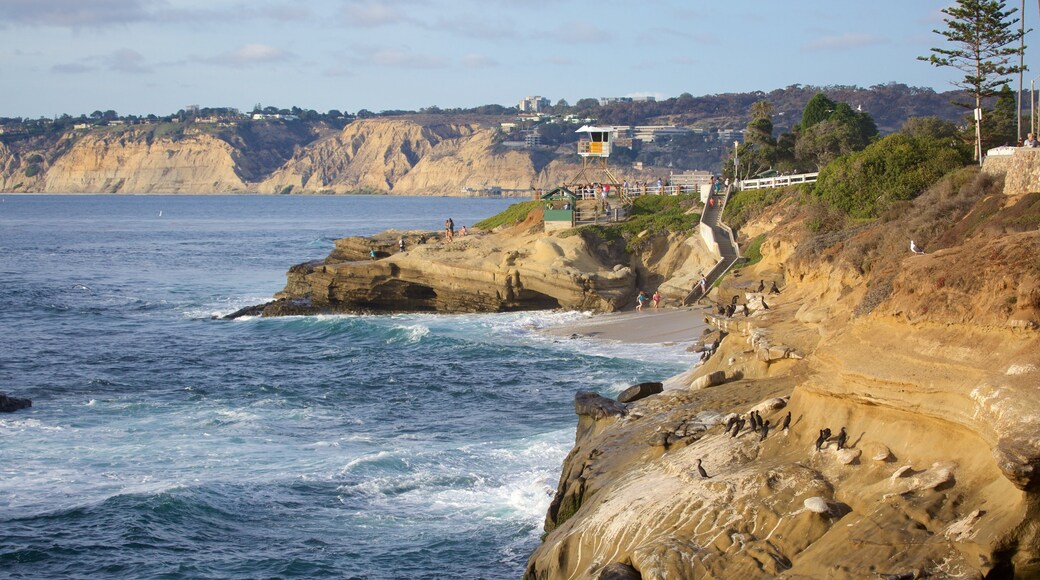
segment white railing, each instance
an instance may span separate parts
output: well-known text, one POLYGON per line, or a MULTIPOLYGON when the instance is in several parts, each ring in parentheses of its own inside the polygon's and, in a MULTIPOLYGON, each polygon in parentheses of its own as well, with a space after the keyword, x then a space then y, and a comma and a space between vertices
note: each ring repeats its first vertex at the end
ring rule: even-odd
POLYGON ((745 180, 738 183, 741 190, 747 190, 780 187, 797 184, 817 182, 819 172, 791 175, 780 175, 772 177, 745 180))
POLYGON ((699 187, 696 185, 664 185, 648 184, 645 186, 634 186, 622 187, 623 192, 630 197, 636 197, 644 195, 667 195, 671 196, 683 194, 695 194, 699 192, 699 187))

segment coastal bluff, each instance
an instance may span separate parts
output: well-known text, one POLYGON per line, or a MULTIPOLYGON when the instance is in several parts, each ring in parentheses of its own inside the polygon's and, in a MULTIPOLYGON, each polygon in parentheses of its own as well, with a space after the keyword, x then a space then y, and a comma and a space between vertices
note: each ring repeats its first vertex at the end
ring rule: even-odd
POLYGON ((172 132, 157 126, 104 127, 0 144, 0 191, 24 193, 195 194, 257 193, 278 194, 370 194, 467 196, 494 190, 516 194, 553 186, 581 167, 552 152, 510 149, 497 145, 494 128, 478 121, 449 121, 426 118, 380 118, 357 120, 340 129, 317 125, 307 129, 290 125, 252 125, 239 127, 183 126, 172 132))
POLYGON ((1005 195, 1003 179, 983 175, 932 190, 879 222, 839 232, 809 233, 804 208, 783 201, 740 228, 744 237, 764 236, 761 262, 732 272, 713 293, 703 318, 716 330, 703 343, 720 342, 704 364, 664 382, 664 392, 627 403, 603 401, 583 392, 576 401, 577 431, 546 518, 544 541, 530 557, 524 578, 1040 578, 1040 260, 1040 194, 1005 195), (748 304, 749 315, 719 316, 716 304, 748 304), (923 256, 908 251, 909 235, 926 247, 923 256), (770 424, 769 430, 751 428, 752 411, 770 424), (780 293, 761 292, 775 281, 780 293))
POLYGON ((676 300, 689 289, 685 273, 712 264, 711 255, 698 236, 648 236, 645 251, 633 254, 626 251, 623 244, 602 240, 577 230, 570 235, 553 235, 543 232, 541 208, 533 210, 523 222, 491 232, 476 231, 448 242, 441 233, 392 231, 368 238, 354 237, 336 240, 334 249, 326 259, 294 265, 287 274, 287 284, 271 303, 243 310, 240 314, 261 314, 265 316, 347 312, 494 312, 558 308, 610 312, 630 306, 641 289, 661 287, 676 300), (405 242, 404 252, 398 248, 399 239, 405 242))

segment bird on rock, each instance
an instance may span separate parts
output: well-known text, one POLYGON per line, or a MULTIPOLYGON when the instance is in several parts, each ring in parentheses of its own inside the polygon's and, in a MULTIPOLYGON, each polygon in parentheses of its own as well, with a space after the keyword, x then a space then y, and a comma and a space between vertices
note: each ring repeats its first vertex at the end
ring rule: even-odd
POLYGON ((837 437, 837 449, 839 450, 843 449, 847 440, 847 435, 845 427, 842 427, 837 437))
POLYGON ((783 420, 781 426, 781 430, 787 430, 789 427, 791 420, 791 413, 792 412, 788 411, 783 420))
POLYGON ((821 429, 819 436, 816 441, 815 445, 817 452, 821 450, 823 445, 829 436, 826 429, 821 429))
POLYGON ((767 436, 769 431, 770 425, 770 421, 766 420, 760 427, 760 441, 764 440, 767 436))
POLYGON ((702 478, 707 478, 709 477, 705 469, 703 468, 701 459, 697 459, 697 465, 696 467, 698 472, 702 478))

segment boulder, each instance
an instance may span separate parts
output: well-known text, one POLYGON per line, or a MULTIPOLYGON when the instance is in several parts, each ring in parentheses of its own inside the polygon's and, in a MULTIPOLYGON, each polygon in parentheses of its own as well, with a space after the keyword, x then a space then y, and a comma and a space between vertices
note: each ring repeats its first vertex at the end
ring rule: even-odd
POLYGON ((690 389, 694 390, 698 390, 721 384, 725 381, 726 376, 724 371, 716 371, 700 377, 693 381, 690 386, 690 389))
POLYGON ((622 416, 626 413, 626 408, 624 404, 602 396, 593 392, 578 392, 575 396, 575 411, 577 415, 598 419, 613 416, 622 416))
POLYGON ((824 498, 816 496, 805 499, 803 503, 805 509, 813 513, 824 514, 830 512, 830 506, 828 501, 824 498))
POLYGON ((663 392, 663 383, 659 382, 644 382, 628 388, 618 395, 617 400, 622 403, 629 403, 663 392))
POLYGON ((836 451, 835 455, 838 462, 844 465, 849 465, 855 463, 861 455, 861 451, 857 449, 842 449, 836 451))
POLYGON ((8 412, 8 413, 31 407, 32 403, 30 399, 24 398, 10 397, 5 394, 0 393, 0 412, 8 412))

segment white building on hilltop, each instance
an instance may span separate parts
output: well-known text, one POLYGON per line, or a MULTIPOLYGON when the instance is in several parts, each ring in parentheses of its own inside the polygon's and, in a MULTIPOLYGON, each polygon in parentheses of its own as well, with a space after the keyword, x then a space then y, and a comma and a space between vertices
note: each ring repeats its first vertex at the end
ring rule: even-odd
POLYGON ((547 109, 550 105, 549 99, 539 96, 529 96, 520 100, 518 107, 520 112, 538 112, 547 109))

